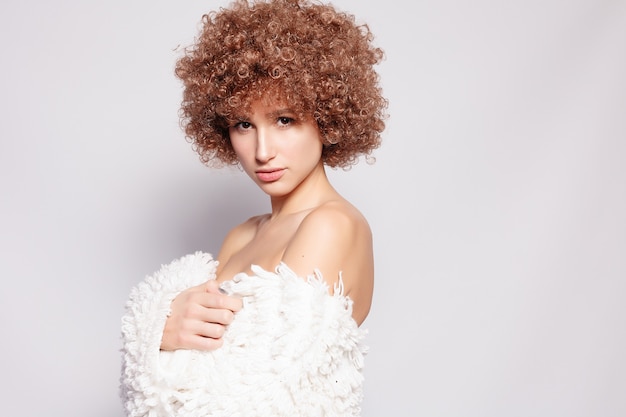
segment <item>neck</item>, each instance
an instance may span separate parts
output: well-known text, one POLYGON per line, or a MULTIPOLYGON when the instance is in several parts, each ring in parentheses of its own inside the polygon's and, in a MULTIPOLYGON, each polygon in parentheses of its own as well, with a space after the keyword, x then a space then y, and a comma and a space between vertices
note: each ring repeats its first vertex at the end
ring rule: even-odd
POLYGON ((282 196, 276 196, 271 198, 271 207, 272 209, 271 218, 277 218, 284 215, 287 215, 312 209, 334 198, 339 196, 328 180, 323 163, 320 162, 317 168, 289 194, 282 196))

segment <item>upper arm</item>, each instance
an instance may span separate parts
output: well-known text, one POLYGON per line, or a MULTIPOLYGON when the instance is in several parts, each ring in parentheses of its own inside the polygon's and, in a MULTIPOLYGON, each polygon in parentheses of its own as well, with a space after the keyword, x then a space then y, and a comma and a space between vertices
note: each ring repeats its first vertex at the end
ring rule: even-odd
POLYGON ((322 207, 313 211, 303 220, 296 233, 285 250, 282 261, 299 276, 311 275, 315 270, 319 270, 331 289, 337 283, 341 274, 345 296, 349 296, 353 302, 353 316, 359 325, 368 314, 371 304, 373 288, 373 259, 371 231, 366 221, 358 212, 335 207, 322 207))

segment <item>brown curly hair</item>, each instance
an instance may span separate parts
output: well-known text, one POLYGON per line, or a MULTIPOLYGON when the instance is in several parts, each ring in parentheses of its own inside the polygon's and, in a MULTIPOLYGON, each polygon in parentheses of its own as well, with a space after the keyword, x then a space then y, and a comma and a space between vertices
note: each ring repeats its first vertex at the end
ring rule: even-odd
POLYGON ((314 4, 306 0, 283 0, 257 1, 237 0, 229 8, 203 15, 201 32, 194 45, 186 49, 176 66, 175 72, 184 84, 181 119, 187 137, 193 144, 203 163, 210 165, 237 164, 237 158, 229 139, 228 127, 250 109, 251 104, 262 97, 285 102, 302 116, 315 118, 324 142, 322 160, 330 167, 350 167, 362 155, 368 155, 380 145, 381 133, 385 127, 387 100, 383 98, 378 75, 372 67, 383 59, 383 50, 372 45, 373 36, 367 25, 356 25, 354 16, 338 11, 329 5, 314 4))

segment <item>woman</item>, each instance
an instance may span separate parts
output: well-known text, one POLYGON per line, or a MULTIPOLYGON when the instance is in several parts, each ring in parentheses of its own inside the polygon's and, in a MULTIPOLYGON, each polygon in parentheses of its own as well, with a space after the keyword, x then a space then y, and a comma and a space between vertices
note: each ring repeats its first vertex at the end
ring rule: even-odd
POLYGON ((228 8, 204 16, 202 33, 177 64, 176 73, 184 85, 182 117, 186 133, 206 165, 238 164, 271 199, 271 213, 253 217, 233 229, 225 239, 216 261, 207 253, 193 253, 171 263, 133 289, 122 324, 124 343, 122 393, 127 415, 232 416, 359 416, 362 391, 363 330, 358 327, 368 315, 372 298, 374 272, 371 230, 364 216, 330 185, 324 166, 347 168, 379 146, 387 102, 382 96, 374 66, 382 60, 382 51, 372 45, 370 29, 330 6, 295 0, 275 0, 252 3, 237 1, 228 8))

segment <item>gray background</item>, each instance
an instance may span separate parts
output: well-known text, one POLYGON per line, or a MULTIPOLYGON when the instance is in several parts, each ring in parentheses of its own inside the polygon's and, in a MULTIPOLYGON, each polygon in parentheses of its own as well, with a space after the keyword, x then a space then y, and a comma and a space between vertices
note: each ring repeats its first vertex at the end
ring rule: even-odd
MULTIPOLYGON (((335 4, 369 23, 388 59, 379 67, 392 114, 375 165, 361 164, 348 172, 330 172, 335 185, 367 215, 376 237, 376 288, 372 312, 364 325, 370 330, 363 417, 626 416, 626 168, 626 2, 614 0, 487 1, 431 0, 403 3, 338 0, 335 4)), ((129 288, 164 263, 197 249, 216 253, 226 230, 247 217, 269 209, 267 199, 237 169, 217 171, 202 167, 179 128, 177 115, 181 89, 173 74, 177 46, 190 43, 203 13, 226 3, 211 1, 4 1, 0 6, 1 205, 0 230, 2 415, 122 417, 117 395, 120 360, 120 319, 129 288)))

